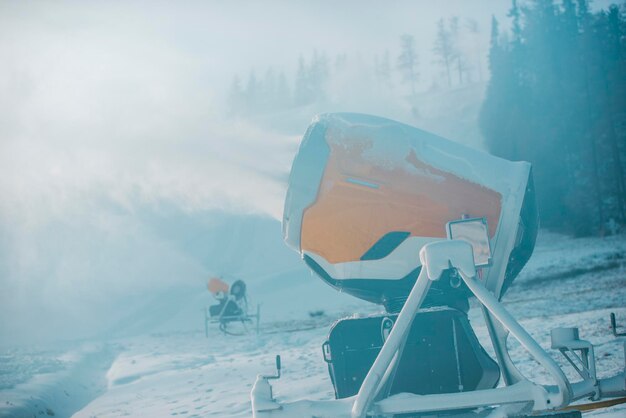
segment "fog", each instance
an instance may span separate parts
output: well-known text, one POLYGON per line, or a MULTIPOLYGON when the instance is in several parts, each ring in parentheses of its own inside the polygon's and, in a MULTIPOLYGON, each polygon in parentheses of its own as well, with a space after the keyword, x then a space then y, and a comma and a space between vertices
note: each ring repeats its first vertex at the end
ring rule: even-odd
POLYGON ((282 247, 279 224, 289 168, 301 135, 316 112, 345 111, 374 113, 407 122, 476 147, 484 147, 476 119, 489 75, 487 60, 491 15, 504 20, 510 3, 502 0, 433 2, 425 1, 267 2, 1 2, 0 7, 0 257, 0 342, 7 344, 41 339, 80 337, 102 333, 160 295, 171 295, 172 304, 184 305, 186 296, 203 293, 206 278, 218 274, 254 281, 254 275, 268 275, 298 262, 297 256, 282 247), (249 86, 251 75, 263 81, 269 70, 284 73, 292 92, 300 60, 311 62, 322 56, 330 69, 323 96, 299 106, 268 107, 262 103, 239 108, 230 91, 236 76, 249 86), (438 20, 457 16, 462 29, 472 20, 477 28, 473 35, 460 37, 467 61, 461 81, 447 82, 433 52, 438 20), (419 62, 416 94, 412 95, 396 69, 401 35, 413 35, 419 62), (382 85, 373 65, 387 53, 391 66, 389 79, 382 85))

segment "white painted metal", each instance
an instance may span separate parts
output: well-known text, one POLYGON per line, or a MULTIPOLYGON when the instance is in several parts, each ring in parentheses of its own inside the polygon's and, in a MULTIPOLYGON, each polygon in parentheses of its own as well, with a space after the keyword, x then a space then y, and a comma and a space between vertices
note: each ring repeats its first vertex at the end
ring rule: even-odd
POLYGON ((559 350, 566 359, 585 381, 590 380, 593 384, 595 390, 591 400, 598 400, 600 397, 600 391, 597 379, 595 363, 595 357, 593 345, 589 342, 579 338, 579 333, 578 328, 569 327, 571 328, 558 328, 551 330, 551 348, 559 350))
POLYGON ((390 333, 374 363, 364 380, 358 393, 352 409, 351 417, 356 418, 364 417, 375 396, 381 385, 381 381, 386 372, 389 368, 394 357, 399 350, 401 344, 407 337, 413 319, 427 292, 430 287, 431 281, 427 273, 427 269, 423 268, 420 273, 416 282, 390 333))
POLYGON ((555 381, 559 390, 557 394, 550 397, 547 401, 546 409, 555 409, 566 405, 571 402, 572 394, 571 386, 564 373, 555 361, 543 349, 499 302, 497 298, 482 285, 475 277, 471 277, 467 275, 461 270, 458 271, 466 285, 488 311, 510 332, 538 363, 542 365, 550 374, 555 381))
POLYGON ((522 412, 537 412, 558 409, 575 400, 596 395, 599 387, 600 397, 614 397, 626 395, 626 371, 610 378, 595 380, 590 378, 571 384, 557 364, 523 328, 503 306, 495 295, 476 279, 472 249, 469 243, 462 241, 439 241, 424 246, 420 252, 420 258, 423 268, 391 332, 356 396, 344 399, 324 401, 298 401, 281 405, 273 399, 270 385, 266 377, 258 376, 251 393, 253 414, 254 418, 311 418, 315 417, 362 418, 369 414, 388 416, 402 413, 441 412, 472 408, 492 408, 490 418, 502 418, 512 416, 522 412), (378 396, 399 352, 408 335, 411 323, 424 299, 432 280, 438 280, 443 271, 452 267, 456 268, 469 289, 482 305, 492 326, 497 326, 501 336, 510 332, 539 364, 543 366, 555 380, 556 386, 543 386, 531 382, 515 371, 518 382, 502 388, 455 393, 422 395, 408 394, 398 394, 378 400, 378 396))
POLYGON ((548 395, 546 390, 540 386, 527 381, 510 386, 501 388, 466 392, 428 395, 400 394, 389 397, 376 403, 372 412, 385 415, 417 412, 448 411, 458 409, 484 407, 507 404, 527 404, 531 402, 544 402, 548 395))

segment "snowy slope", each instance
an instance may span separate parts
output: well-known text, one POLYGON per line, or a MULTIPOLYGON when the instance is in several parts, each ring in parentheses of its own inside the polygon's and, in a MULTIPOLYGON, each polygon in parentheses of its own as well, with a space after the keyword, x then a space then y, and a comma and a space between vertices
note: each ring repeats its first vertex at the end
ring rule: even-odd
MULTIPOLYGON (((26 361, 24 354, 13 352, 13 356, 5 354, 0 360, 0 373, 6 372, 9 361, 20 362, 17 366, 19 372, 33 375, 27 382, 17 384, 0 392, 0 417, 32 417, 36 415, 42 415, 67 417, 85 406, 93 399, 106 392, 107 385, 105 374, 117 355, 116 351, 113 345, 98 343, 83 343, 76 349, 72 349, 64 354, 55 356, 51 354, 38 361, 47 363, 47 367, 41 368, 38 362, 30 363, 26 361)), ((10 382, 11 376, 6 376, 3 383, 8 386, 15 382, 10 382)))
MULTIPOLYGON (((279 292, 273 280, 284 282, 285 277, 262 277, 263 286, 273 290, 254 295, 270 310, 289 312, 301 310, 295 317, 285 315, 281 321, 264 321, 260 336, 226 337, 213 328, 208 340, 203 335, 201 315, 198 311, 195 331, 174 332, 170 330, 134 337, 113 338, 88 345, 95 355, 84 360, 78 354, 73 362, 58 356, 60 349, 50 355, 64 359, 45 373, 34 372, 33 378, 14 387, 0 390, 0 417, 30 416, 52 412, 57 416, 71 416, 78 418, 131 416, 144 417, 250 417, 249 392, 256 374, 273 372, 274 354, 281 354, 283 361, 283 377, 274 386, 276 395, 280 401, 332 398, 332 388, 320 348, 332 321, 351 312, 370 313, 378 308, 335 293, 335 300, 326 297, 334 292, 319 280, 308 276, 279 292), (307 309, 324 309, 327 315, 316 319, 307 319, 307 309), (68 398, 75 400, 72 404, 60 402, 68 398), (100 378, 102 384, 89 389, 100 378)), ((581 337, 597 344, 598 372, 601 377, 614 373, 625 363, 620 343, 610 335, 608 318, 609 312, 616 312, 621 322, 626 323, 626 236, 599 239, 573 239, 543 232, 531 261, 504 299, 507 306, 543 347, 549 348, 549 329, 559 326, 580 326, 581 337)), ((512 344, 513 355, 522 371, 537 381, 545 381, 546 377, 517 344, 512 344)), ((477 309, 471 309, 470 317, 480 339, 484 340, 487 334, 477 309)), ((618 406, 593 413, 588 416, 623 417, 626 413, 626 406, 618 406)), ((13 349, 13 356, 18 362, 20 350, 13 349)), ((35 368, 36 364, 24 364, 23 368, 35 368)), ((3 356, 0 361, 11 363, 3 356)))

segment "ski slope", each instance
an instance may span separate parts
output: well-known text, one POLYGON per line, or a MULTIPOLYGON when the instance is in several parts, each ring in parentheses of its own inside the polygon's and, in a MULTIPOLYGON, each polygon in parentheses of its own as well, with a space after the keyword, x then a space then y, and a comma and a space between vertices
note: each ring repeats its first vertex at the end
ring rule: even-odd
MULTIPOLYGON (((274 372, 274 355, 281 354, 284 376, 274 384, 275 395, 281 401, 333 398, 333 390, 321 353, 321 345, 333 320, 357 312, 365 314, 375 312, 378 308, 341 295, 339 299, 325 298, 326 291, 333 292, 319 280, 310 278, 282 292, 258 292, 257 299, 272 307, 274 312, 285 311, 285 317, 264 322, 260 336, 226 337, 213 328, 208 340, 204 336, 200 311, 195 331, 165 331, 135 336, 83 341, 48 347, 40 350, 17 348, 2 350, 0 357, 0 417, 20 417, 47 416, 80 418, 103 417, 250 417, 249 392, 257 374, 274 372), (325 310, 325 316, 306 319, 306 312, 313 307, 325 310), (291 315, 299 301, 302 307, 301 315, 291 315)), ((558 326, 579 326, 581 337, 597 344, 598 374, 602 377, 616 373, 624 364, 623 343, 611 336, 609 325, 609 312, 616 312, 619 321, 626 326, 626 236, 574 239, 545 232, 540 235, 533 257, 504 299, 506 306, 545 348, 549 348, 549 330, 558 326)), ((548 383, 547 377, 518 345, 512 344, 512 353, 521 371, 538 382, 548 383)), ((616 406, 584 414, 591 417, 615 418, 626 416, 626 406, 616 406)), ((487 333, 477 309, 473 308, 469 316, 480 340, 486 341, 487 333)), ((265 277, 268 288, 273 278, 265 277)), ((283 274, 274 280, 284 280, 283 274)))

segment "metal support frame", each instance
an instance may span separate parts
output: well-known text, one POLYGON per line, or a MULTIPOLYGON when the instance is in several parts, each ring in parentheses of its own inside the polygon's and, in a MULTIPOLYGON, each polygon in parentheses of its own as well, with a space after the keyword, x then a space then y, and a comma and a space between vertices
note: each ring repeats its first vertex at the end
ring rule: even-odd
POLYGON ((562 408, 574 400, 586 397, 626 396, 626 372, 608 379, 595 380, 595 363, 588 361, 594 352, 587 347, 588 364, 581 376, 584 380, 571 384, 555 361, 528 333, 504 307, 492 292, 476 278, 471 245, 463 241, 448 240, 427 244, 420 252, 422 269, 411 292, 379 354, 363 382, 357 395, 349 398, 325 401, 302 401, 280 404, 273 398, 270 384, 265 376, 258 376, 251 393, 254 418, 287 418, 325 416, 340 418, 364 418, 369 415, 384 416, 407 413, 436 412, 492 407, 490 415, 494 417, 506 417, 523 413, 546 411, 562 408), (397 359, 410 330, 410 326, 423 301, 432 281, 439 279, 443 271, 455 267, 468 288, 482 305, 494 346, 504 347, 497 356, 503 372, 507 386, 498 388, 455 393, 420 395, 403 393, 379 399, 387 379, 393 372, 397 359), (512 334, 535 360, 552 376, 555 386, 544 386, 531 382, 516 369, 506 350, 506 338, 512 334))
POLYGON ((248 330, 245 322, 252 322, 253 318, 255 321, 255 331, 258 336, 260 329, 260 304, 256 304, 256 314, 247 314, 247 304, 242 308, 244 313, 240 315, 224 315, 224 312, 229 301, 226 301, 219 315, 211 318, 209 311, 209 307, 204 307, 204 319, 205 337, 208 338, 209 334, 209 323, 219 323, 221 331, 227 334, 229 334, 225 329, 224 324, 231 322, 236 322, 240 320, 247 334, 248 330))
POLYGON ((556 328, 551 331, 551 348, 561 351, 561 353, 583 380, 588 380, 592 382, 596 390, 591 400, 598 400, 600 396, 599 388, 596 373, 594 348, 590 342, 584 340, 580 340, 577 328, 556 328))

